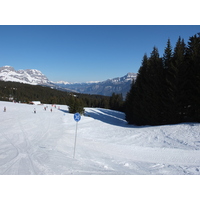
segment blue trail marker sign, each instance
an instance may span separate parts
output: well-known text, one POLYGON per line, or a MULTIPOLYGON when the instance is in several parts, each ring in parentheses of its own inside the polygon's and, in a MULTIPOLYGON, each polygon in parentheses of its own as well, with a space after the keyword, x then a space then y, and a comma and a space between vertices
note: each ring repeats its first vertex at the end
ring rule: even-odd
POLYGON ((78 113, 75 113, 74 115, 74 119, 77 123, 76 124, 76 128, 75 137, 74 150, 73 158, 75 158, 75 154, 76 144, 77 132, 78 122, 80 121, 81 117, 82 116, 78 113))
POLYGON ((81 117, 82 116, 78 113, 75 113, 74 115, 74 119, 76 122, 80 121, 81 117))

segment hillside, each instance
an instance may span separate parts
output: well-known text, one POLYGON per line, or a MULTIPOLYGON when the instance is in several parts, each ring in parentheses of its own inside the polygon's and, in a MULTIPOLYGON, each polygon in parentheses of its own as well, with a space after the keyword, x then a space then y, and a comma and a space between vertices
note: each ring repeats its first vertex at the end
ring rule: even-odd
POLYGON ((45 174, 51 175, 55 174, 59 175, 70 174, 94 174, 98 175, 105 174, 125 175, 132 174, 143 175, 158 174, 167 175, 172 174, 181 175, 193 174, 200 175, 200 123, 186 123, 175 125, 137 127, 126 123, 123 113, 106 109, 94 108, 85 108, 87 116, 83 116, 78 124, 77 140, 76 145, 75 157, 73 160, 75 132, 76 123, 73 118, 73 114, 68 114, 68 106, 59 105, 50 112, 51 105, 50 104, 45 112, 44 106, 40 105, 36 106, 24 104, 12 103, 1 101, 0 104, 1 111, 0 118, 1 123, 0 130, 0 174, 11 174, 15 175, 22 174, 36 174, 40 175, 45 174), (2 112, 4 107, 6 107, 6 112, 2 112), (36 114, 32 113, 35 107, 36 114), (61 106, 59 111, 58 106, 61 106))
POLYGON ((83 102, 84 106, 103 107, 109 107, 109 102, 111 97, 109 97, 98 95, 94 95, 80 94, 63 91, 56 89, 51 88, 46 86, 34 85, 27 84, 15 82, 10 82, 0 81, 0 100, 5 101, 12 101, 24 103, 28 103, 31 101, 41 101, 42 103, 55 104, 68 104, 68 106, 70 101, 71 101, 71 97, 74 96, 78 98, 83 102))

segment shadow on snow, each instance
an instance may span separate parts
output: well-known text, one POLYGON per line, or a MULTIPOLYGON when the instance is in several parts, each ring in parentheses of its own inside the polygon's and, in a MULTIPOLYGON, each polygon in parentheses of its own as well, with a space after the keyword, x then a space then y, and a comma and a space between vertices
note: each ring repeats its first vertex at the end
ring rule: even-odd
POLYGON ((126 121, 125 119, 125 115, 124 113, 112 110, 97 108, 93 109, 91 107, 90 109, 86 109, 85 114, 85 115, 93 118, 97 120, 99 120, 105 123, 107 123, 113 125, 124 127, 128 127, 129 126, 126 121))
POLYGON ((69 111, 68 110, 58 109, 61 111, 65 113, 69 113, 69 111))

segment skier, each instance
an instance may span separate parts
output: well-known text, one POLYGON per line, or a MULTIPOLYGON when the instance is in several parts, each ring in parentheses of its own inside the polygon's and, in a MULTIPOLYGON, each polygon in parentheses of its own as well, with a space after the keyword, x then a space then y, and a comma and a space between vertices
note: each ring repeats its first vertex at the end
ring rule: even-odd
POLYGON ((34 107, 34 113, 36 113, 36 109, 34 107))
POLYGON ((4 107, 4 112, 6 112, 6 107, 4 107))

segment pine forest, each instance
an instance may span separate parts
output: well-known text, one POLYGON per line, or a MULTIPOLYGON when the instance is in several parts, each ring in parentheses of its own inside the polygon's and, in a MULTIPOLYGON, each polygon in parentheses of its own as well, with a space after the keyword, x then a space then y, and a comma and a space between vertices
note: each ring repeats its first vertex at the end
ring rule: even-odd
POLYGON ((125 106, 126 119, 129 124, 142 125, 154 125, 175 124, 185 122, 200 122, 200 34, 197 34, 189 38, 187 46, 184 41, 180 36, 177 41, 174 49, 172 48, 170 39, 168 39, 166 47, 164 50, 164 55, 160 57, 158 50, 155 46, 149 57, 145 54, 142 61, 141 67, 140 67, 136 81, 132 83, 131 89, 126 97, 125 106))

